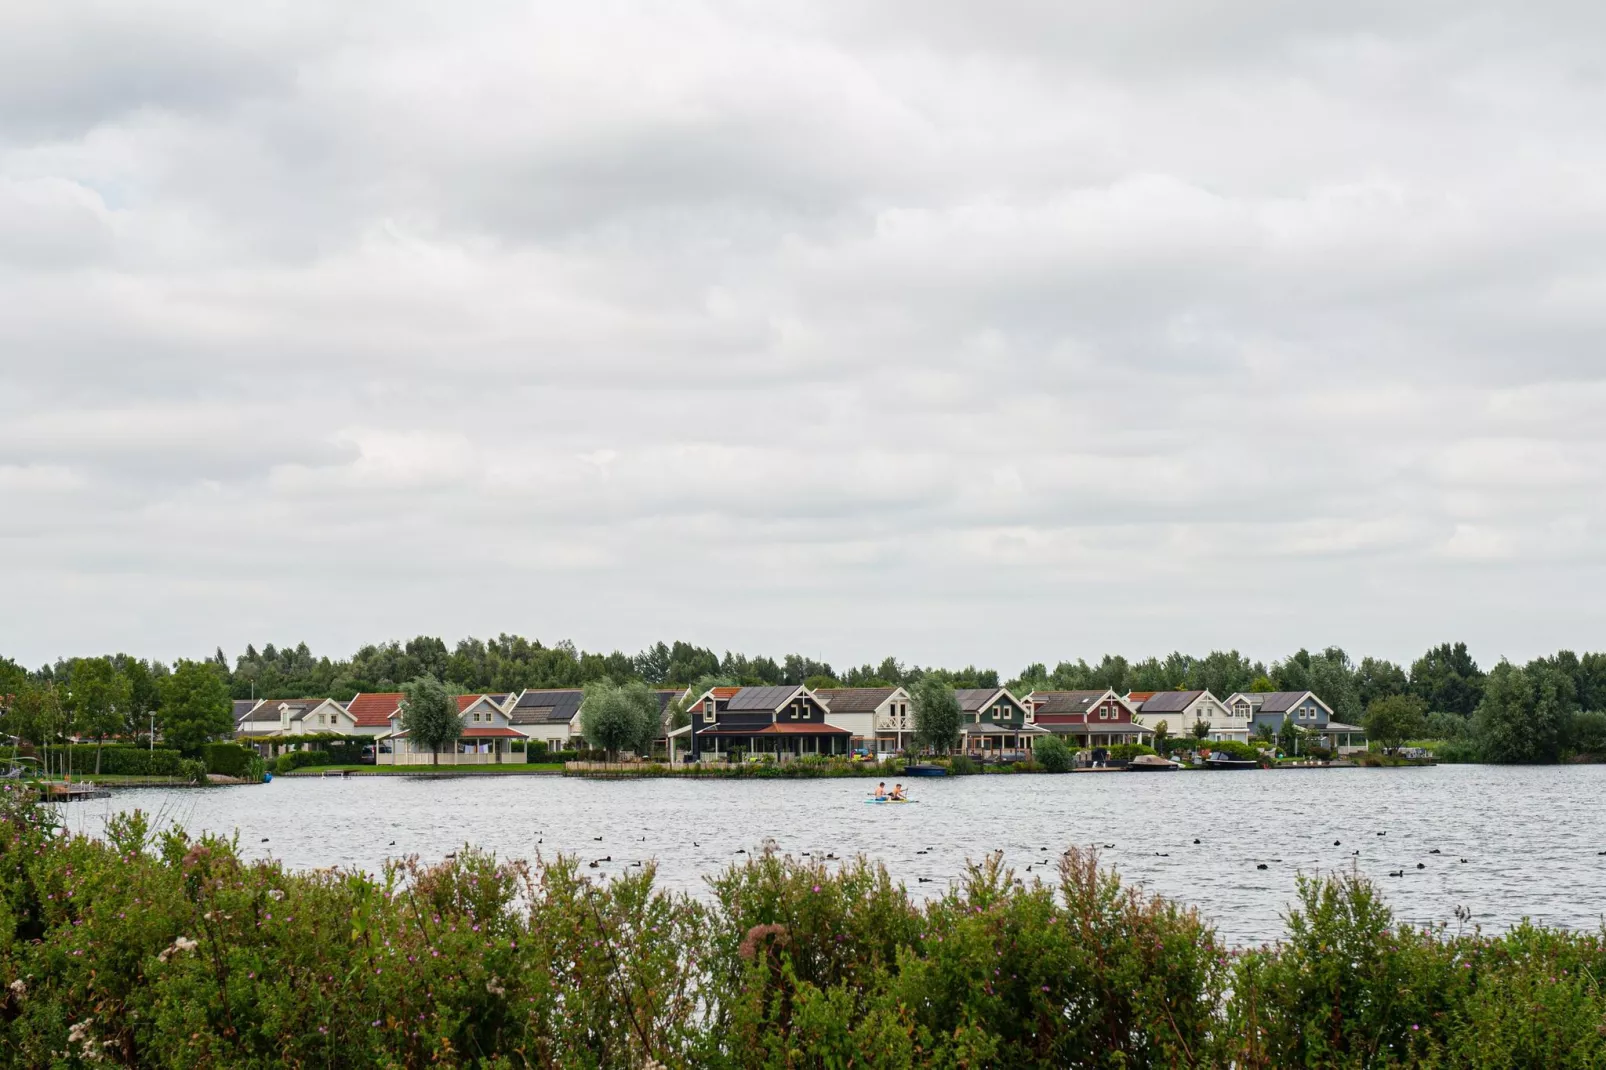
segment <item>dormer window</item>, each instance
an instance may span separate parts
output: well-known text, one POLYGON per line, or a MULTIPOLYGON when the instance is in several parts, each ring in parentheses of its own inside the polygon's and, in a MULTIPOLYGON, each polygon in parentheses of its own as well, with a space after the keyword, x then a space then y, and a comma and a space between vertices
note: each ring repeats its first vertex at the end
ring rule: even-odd
POLYGON ((703 715, 705 722, 714 722, 716 715, 716 705, 714 700, 710 699, 704 702, 703 707, 703 715))

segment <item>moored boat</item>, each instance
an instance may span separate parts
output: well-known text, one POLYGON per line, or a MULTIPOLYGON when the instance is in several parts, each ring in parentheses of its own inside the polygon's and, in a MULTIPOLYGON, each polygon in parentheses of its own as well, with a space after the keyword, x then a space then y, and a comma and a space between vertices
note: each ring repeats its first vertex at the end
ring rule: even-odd
POLYGON ((946 776, 948 772, 947 768, 938 764, 917 763, 904 766, 904 775, 913 777, 918 776, 946 776))
POLYGON ((1177 769, 1178 765, 1166 758, 1156 755, 1141 755, 1129 760, 1125 770, 1138 772, 1173 771, 1177 769))
POLYGON ((1260 762, 1256 761, 1235 758, 1219 753, 1211 753, 1202 764, 1202 768, 1226 771, 1239 770, 1252 770, 1261 768, 1260 762))

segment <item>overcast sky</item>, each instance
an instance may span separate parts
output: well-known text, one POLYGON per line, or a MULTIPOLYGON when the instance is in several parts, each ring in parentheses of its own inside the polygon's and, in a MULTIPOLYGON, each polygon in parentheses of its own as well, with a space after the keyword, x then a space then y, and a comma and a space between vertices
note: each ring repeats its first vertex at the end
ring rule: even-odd
POLYGON ((1606 646, 1606 53, 1606 4, 1477 2, 869 2, 228 4, 58 2, 0 4, 0 650, 24 662, 118 650, 166 658, 301 640, 335 656, 384 638, 512 633, 630 652, 662 637, 763 654, 993 665, 1232 647, 1269 660, 1307 644, 1409 659, 1431 643, 1465 638, 1480 661, 1606 646))

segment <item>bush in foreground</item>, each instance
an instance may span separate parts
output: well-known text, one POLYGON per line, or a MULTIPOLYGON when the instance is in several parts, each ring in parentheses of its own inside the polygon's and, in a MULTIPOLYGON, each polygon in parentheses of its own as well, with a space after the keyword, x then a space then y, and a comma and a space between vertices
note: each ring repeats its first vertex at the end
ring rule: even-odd
POLYGON ((992 857, 968 868, 942 897, 919 904, 880 867, 859 859, 837 868, 768 852, 711 880, 708 904, 656 889, 651 866, 594 882, 569 858, 526 866, 465 848, 442 866, 397 862, 377 879, 342 871, 288 872, 275 862, 243 862, 230 841, 152 829, 140 814, 112 819, 108 842, 63 836, 14 789, 0 796, 0 1059, 10 1065, 266 1066, 749 1067, 1599 1066, 1606 1057, 1606 1001, 1593 979, 1606 975, 1606 945, 1599 936, 1521 927, 1501 938, 1398 927, 1371 887, 1356 877, 1302 881, 1285 942, 1234 955, 1192 911, 1124 886, 1088 852, 1067 851, 1055 882, 1024 881, 992 857))

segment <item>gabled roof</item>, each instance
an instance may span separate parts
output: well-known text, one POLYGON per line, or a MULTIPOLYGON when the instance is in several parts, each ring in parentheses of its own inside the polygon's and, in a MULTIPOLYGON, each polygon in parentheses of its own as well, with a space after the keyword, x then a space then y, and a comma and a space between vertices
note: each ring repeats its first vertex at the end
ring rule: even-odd
POLYGON ((774 712, 790 700, 797 694, 805 689, 798 685, 778 685, 774 686, 743 687, 730 697, 727 706, 728 711, 774 712))
MULTIPOLYGON (((1183 712, 1195 701, 1206 693, 1204 690, 1190 690, 1188 691, 1172 691, 1152 693, 1150 697, 1140 700, 1139 711, 1146 714, 1183 712)), ((1137 699, 1136 692, 1128 698, 1130 702, 1137 699)))
POLYGON ((844 713, 873 712, 884 702, 901 689, 896 687, 880 687, 876 688, 851 688, 821 689, 815 692, 831 713, 844 713))
POLYGON ((517 725, 568 724, 578 711, 584 696, 583 690, 576 688, 566 689, 527 689, 519 695, 517 700, 508 712, 509 722, 517 725))
POLYGON ((1057 691, 1035 690, 1028 697, 1036 708, 1037 715, 1066 715, 1083 714, 1096 707, 1098 703, 1108 697, 1115 697, 1112 690, 1107 688, 1102 690, 1083 690, 1057 691))
POLYGON ((1307 690, 1271 692, 1238 692, 1231 699, 1246 698, 1260 713, 1284 713, 1296 706, 1308 696, 1316 701, 1331 716, 1333 711, 1328 705, 1311 691, 1307 690))
POLYGON ((962 712, 976 712, 989 705, 1001 696, 1006 697, 1018 702, 1005 688, 977 688, 973 689, 956 689, 955 696, 962 712))
POLYGON ((385 693, 361 693, 354 697, 346 706, 347 712, 353 716, 356 727, 388 727, 391 717, 397 710, 403 695, 400 691, 385 693))
POLYGON ((291 719, 325 702, 322 698, 296 698, 292 699, 262 699, 245 715, 239 718, 236 723, 256 723, 269 722, 278 723, 281 719, 281 707, 288 707, 291 719))

